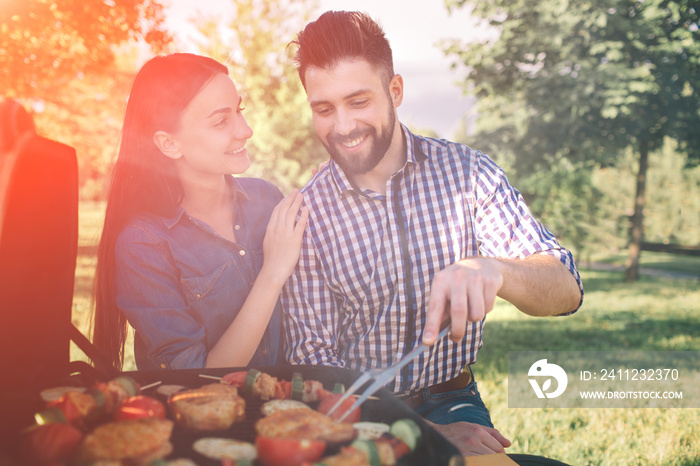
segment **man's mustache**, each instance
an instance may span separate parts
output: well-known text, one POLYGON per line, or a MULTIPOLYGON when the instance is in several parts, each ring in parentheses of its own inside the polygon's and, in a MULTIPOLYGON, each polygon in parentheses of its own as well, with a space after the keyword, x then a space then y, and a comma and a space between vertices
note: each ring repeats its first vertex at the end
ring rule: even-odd
POLYGON ((356 129, 345 135, 332 134, 328 136, 329 142, 337 144, 341 144, 352 141, 359 138, 363 137, 372 133, 374 131, 371 129, 356 129))

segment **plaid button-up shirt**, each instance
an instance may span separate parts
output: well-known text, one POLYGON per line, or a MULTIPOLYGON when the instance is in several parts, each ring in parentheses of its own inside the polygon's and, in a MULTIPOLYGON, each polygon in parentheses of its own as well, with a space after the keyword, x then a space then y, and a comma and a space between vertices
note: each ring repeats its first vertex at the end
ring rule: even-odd
MULTIPOLYGON (((407 164, 389 180, 383 193, 355 189, 337 165, 332 163, 319 172, 303 189, 310 215, 299 262, 282 294, 286 333, 286 356, 291 363, 346 367, 362 371, 372 368, 389 366, 420 343, 430 295, 430 286, 435 273, 462 259, 479 255, 506 258, 521 258, 534 254, 548 254, 557 257, 572 273, 583 290, 571 253, 560 246, 552 234, 533 217, 518 191, 509 184, 504 173, 484 154, 463 145, 417 136, 402 127, 407 143, 407 164)), ((466 337, 458 344, 443 338, 407 366, 388 387, 396 392, 409 392, 454 378, 466 364, 472 364, 482 343, 483 321, 468 325, 466 337)))

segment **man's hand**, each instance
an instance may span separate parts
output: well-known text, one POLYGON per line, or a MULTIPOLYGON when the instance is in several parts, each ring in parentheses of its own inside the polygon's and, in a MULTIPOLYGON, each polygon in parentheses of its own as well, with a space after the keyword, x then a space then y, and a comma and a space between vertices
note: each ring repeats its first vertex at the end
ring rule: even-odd
POLYGON ((497 260, 489 258, 475 258, 465 259, 451 265, 437 273, 433 279, 425 328, 423 335, 423 343, 427 345, 433 344, 439 331, 440 324, 448 313, 451 317, 450 339, 455 342, 460 340, 465 336, 467 322, 478 322, 493 308, 497 294, 503 284, 503 276, 497 260))
POLYGON ((436 430, 459 450, 462 455, 466 456, 499 453, 505 452, 505 448, 510 446, 511 442, 500 433, 497 429, 466 422, 459 422, 443 425, 436 424, 426 420, 430 426, 436 430))

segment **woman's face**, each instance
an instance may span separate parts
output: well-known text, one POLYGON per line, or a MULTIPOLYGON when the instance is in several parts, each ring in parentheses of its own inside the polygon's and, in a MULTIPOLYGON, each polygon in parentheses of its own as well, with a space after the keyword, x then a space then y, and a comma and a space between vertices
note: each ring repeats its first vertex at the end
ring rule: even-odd
POLYGON ((199 178, 213 176, 219 177, 225 174, 239 174, 245 172, 250 164, 245 144, 253 133, 242 114, 241 99, 233 82, 225 73, 215 75, 186 107, 181 116, 179 129, 171 133, 177 146, 177 166, 180 177, 199 178))

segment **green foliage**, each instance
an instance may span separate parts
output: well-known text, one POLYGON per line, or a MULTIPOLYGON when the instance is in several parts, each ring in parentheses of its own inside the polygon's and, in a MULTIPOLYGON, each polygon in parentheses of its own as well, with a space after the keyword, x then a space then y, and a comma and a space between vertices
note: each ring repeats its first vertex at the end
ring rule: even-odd
POLYGON ((300 186, 311 177, 310 169, 315 167, 326 158, 327 154, 316 138, 305 93, 292 60, 294 49, 286 46, 307 21, 314 6, 309 0, 270 0, 263 2, 252 0, 232 0, 235 6, 235 20, 225 27, 235 35, 235 40, 227 42, 222 39, 220 32, 220 21, 215 18, 197 18, 195 23, 206 40, 199 43, 202 52, 229 65, 231 75, 243 95, 246 117, 255 134, 248 144, 253 164, 246 175, 261 177, 273 182, 285 190, 300 186))
MULTIPOLYGON (((610 166, 630 148, 638 152, 639 161, 631 218, 627 280, 636 280, 644 228, 648 153, 661 148, 667 138, 673 138, 690 165, 700 162, 700 72, 700 2, 683 0, 554 0, 547 2, 532 0, 495 0, 491 2, 472 0, 447 0, 448 9, 468 5, 476 16, 487 22, 499 32, 496 39, 466 45, 457 41, 447 42, 445 51, 466 68, 468 75, 464 88, 477 93, 480 118, 476 138, 486 150, 508 160, 517 177, 534 177, 551 170, 559 171, 560 159, 566 159, 575 167, 610 166)), ((545 186, 530 185, 531 193, 559 204, 552 196, 575 191, 558 187, 545 175, 545 186)), ((586 234, 571 239, 579 245, 586 234)), ((561 182, 578 182, 566 176, 561 182)), ((580 223, 575 226, 583 230, 587 224, 580 223)))
MULTIPOLYGON (((650 165, 655 168, 648 173, 647 187, 648 203, 645 209, 645 237, 647 241, 688 245, 700 245, 700 167, 685 168, 686 158, 678 152, 676 142, 668 139, 661 149, 650 154, 650 165)), ((629 150, 622 153, 615 166, 606 167, 592 171, 593 184, 602 192, 599 225, 606 230, 605 236, 609 238, 608 244, 614 249, 624 247, 634 195, 634 175, 637 165, 633 152, 629 150)))
POLYGON ((523 191, 528 193, 532 198, 529 204, 532 210, 563 243, 572 249, 576 257, 581 257, 589 245, 603 240, 605 218, 600 214, 604 206, 601 202, 602 194, 592 181, 590 167, 575 166, 567 159, 559 157, 549 162, 550 170, 531 175, 523 180, 519 186, 523 191))
POLYGON ((76 149, 79 166, 81 199, 93 199, 102 196, 107 172, 116 153, 123 112, 137 61, 133 46, 136 41, 144 41, 155 51, 160 51, 170 43, 172 37, 164 30, 162 5, 157 0, 62 1, 25 0, 0 3, 0 86, 4 95, 15 98, 33 112, 37 130, 41 135, 70 145, 76 149))
POLYGON ((516 168, 523 173, 531 173, 549 164, 546 157, 561 153, 572 161, 593 160, 605 163, 616 158, 620 149, 648 140, 651 149, 660 147, 666 135, 675 138, 693 161, 700 159, 700 107, 700 43, 698 2, 659 0, 598 0, 580 1, 558 0, 547 2, 532 0, 480 2, 469 0, 448 1, 448 7, 471 6, 475 15, 487 21, 501 33, 497 40, 468 44, 453 41, 446 46, 446 52, 466 67, 468 74, 466 85, 477 94, 482 115, 487 115, 505 104, 505 109, 520 108, 511 117, 480 119, 480 135, 498 150, 514 154, 516 168))
MULTIPOLYGON (((568 247, 572 248, 577 259, 588 261, 591 255, 612 253, 626 248, 632 206, 635 193, 634 178, 638 166, 632 149, 626 149, 613 166, 601 167, 579 163, 575 165, 569 160, 560 156, 547 161, 551 168, 516 180, 516 185, 523 191, 534 214, 568 247)), ((700 244, 700 167, 685 168, 686 157, 678 151, 676 142, 669 139, 661 149, 650 154, 650 164, 655 168, 648 174, 647 187, 649 201, 645 209, 645 239, 651 242, 696 245, 700 244)))
POLYGON ((172 39, 163 28, 163 6, 157 0, 120 0, 98 1, 70 0, 54 1, 40 0, 4 1, 0 6, 0 88, 6 96, 19 98, 53 100, 60 95, 66 85, 89 74, 94 75, 107 73, 115 58, 115 46, 136 39, 143 39, 156 51, 163 49, 172 39))
POLYGON ((34 117, 37 130, 43 136, 70 145, 76 149, 79 168, 80 198, 87 200, 101 199, 106 193, 106 183, 111 165, 117 154, 120 134, 127 97, 133 80, 136 61, 136 51, 123 48, 114 63, 109 74, 88 74, 72 80, 64 85, 61 91, 50 100, 42 101, 41 105, 34 117))

